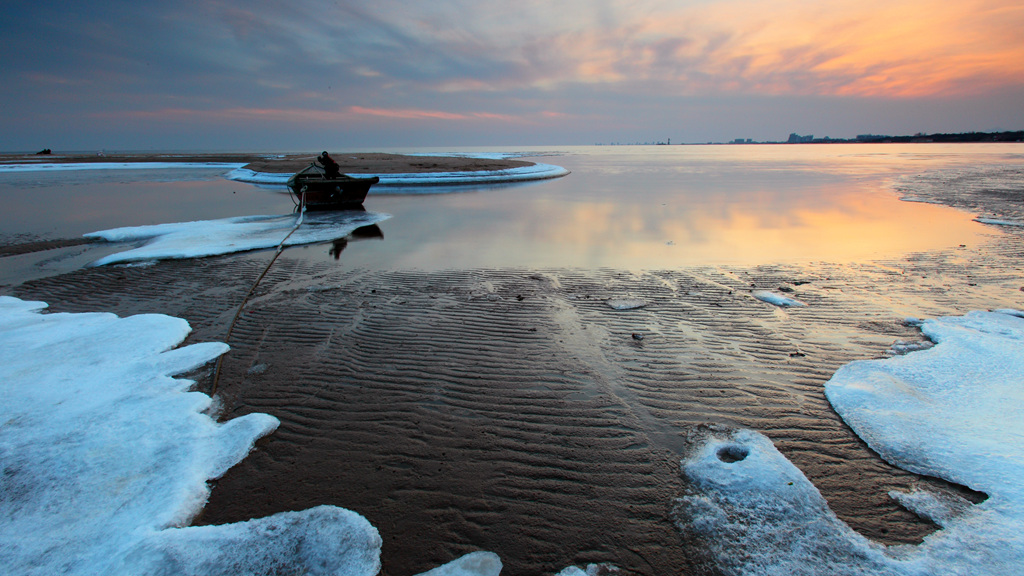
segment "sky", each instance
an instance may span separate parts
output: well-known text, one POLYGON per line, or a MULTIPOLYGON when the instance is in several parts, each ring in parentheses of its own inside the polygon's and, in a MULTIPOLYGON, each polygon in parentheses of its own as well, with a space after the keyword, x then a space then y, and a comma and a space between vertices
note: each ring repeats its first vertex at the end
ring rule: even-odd
POLYGON ((1017 0, 530 0, 224 1, 52 1, 3 0, 0 38, 0 151, 71 150, 167 150, 302 151, 336 148, 581 145, 665 141, 692 143, 750 138, 759 141, 785 140, 791 132, 844 139, 861 134, 903 134, 1024 129, 1024 4, 1017 0))

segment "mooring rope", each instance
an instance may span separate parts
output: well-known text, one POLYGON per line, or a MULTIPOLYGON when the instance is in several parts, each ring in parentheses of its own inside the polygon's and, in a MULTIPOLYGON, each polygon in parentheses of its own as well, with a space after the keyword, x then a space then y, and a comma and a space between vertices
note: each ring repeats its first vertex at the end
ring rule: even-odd
MULTIPOLYGON (((227 332, 224 342, 229 343, 236 324, 245 306, 259 284, 269 271, 272 266, 283 251, 286 242, 291 236, 302 224, 304 219, 305 205, 305 187, 300 194, 299 216, 294 226, 281 241, 278 246, 274 255, 268 264, 250 288, 235 314, 227 332)), ((219 380, 221 372, 221 366, 225 353, 219 356, 214 368, 213 380, 210 393, 211 397, 215 395, 218 389, 219 380)))

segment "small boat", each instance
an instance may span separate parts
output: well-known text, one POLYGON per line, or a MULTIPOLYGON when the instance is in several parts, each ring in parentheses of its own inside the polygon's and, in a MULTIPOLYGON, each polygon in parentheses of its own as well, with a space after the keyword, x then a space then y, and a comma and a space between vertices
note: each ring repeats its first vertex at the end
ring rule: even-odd
POLYGON ((337 178, 328 179, 325 175, 323 169, 311 163, 308 167, 294 174, 287 182, 288 187, 309 210, 333 210, 357 208, 361 207, 371 186, 379 182, 379 178, 375 176, 363 178, 341 175, 337 178))

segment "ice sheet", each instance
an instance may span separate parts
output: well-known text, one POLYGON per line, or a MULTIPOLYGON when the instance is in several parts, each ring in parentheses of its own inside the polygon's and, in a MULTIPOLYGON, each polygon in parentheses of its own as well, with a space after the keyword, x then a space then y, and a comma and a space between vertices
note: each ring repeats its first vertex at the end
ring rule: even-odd
MULTIPOLYGON (((978 508, 1005 508, 1008 513, 1024 505, 1024 429, 1024 319, 1014 314, 974 311, 963 316, 926 320, 921 326, 922 333, 937 344, 931 348, 882 361, 859 361, 841 367, 826 385, 826 396, 843 418, 881 457, 909 471, 943 478, 989 494, 991 498, 978 508)), ((1013 513, 1020 517, 1023 509, 1013 513)))
MULTIPOLYGON (((377 176, 381 179, 377 186, 443 186, 515 182, 555 178, 570 174, 565 168, 549 164, 537 163, 533 165, 502 170, 451 172, 379 174, 349 173, 354 176, 363 177, 377 176)), ((0 165, 0 173, 53 171, 147 169, 200 168, 217 168, 225 170, 225 177, 236 181, 266 185, 285 185, 292 174, 258 172, 245 168, 245 163, 192 162, 107 162, 65 163, 41 162, 35 163, 0 165)), ((485 158, 506 158, 514 155, 504 154, 475 154, 466 156, 485 158)))
POLYGON ((423 573, 417 576, 498 576, 502 568, 502 564, 499 557, 495 553, 481 551, 467 554, 453 561, 423 573))
MULTIPOLYGON (((484 171, 380 174, 364 173, 349 173, 356 177, 369 177, 376 176, 381 179, 376 186, 442 186, 513 182, 548 179, 567 175, 569 171, 559 166, 539 163, 533 165, 502 170, 484 171)), ((226 177, 233 180, 257 184, 284 185, 292 174, 280 174, 256 172, 242 167, 228 173, 226 177)))
POLYGON ((683 474, 693 483, 695 493, 679 499, 674 512, 679 528, 685 531, 695 531, 706 543, 712 558, 725 574, 761 575, 878 575, 899 573, 887 569, 890 561, 882 547, 872 543, 848 527, 832 513, 823 497, 798 469, 777 451, 769 439, 753 431, 743 430, 731 434, 717 435, 709 439, 700 450, 682 463, 683 474))
POLYGON ((713 559, 730 574, 789 574, 1014 575, 1024 566, 1024 413, 1024 320, 1019 311, 972 312, 964 316, 923 321, 921 329, 937 345, 890 359, 855 362, 842 367, 826 385, 827 397, 846 422, 883 458, 904 469, 949 480, 988 494, 989 498, 976 506, 954 495, 919 491, 893 495, 900 503, 943 526, 918 546, 883 547, 862 537, 836 518, 813 485, 764 437, 752 431, 711 434, 698 451, 682 463, 683 474, 693 482, 694 492, 679 500, 676 512, 680 529, 697 531, 707 540, 713 559))
POLYGON ((199 367, 228 350, 222 343, 201 343, 175 349, 190 331, 186 321, 161 315, 140 315, 123 318, 110 314, 43 314, 46 304, 0 296, 0 463, 0 563, 6 573, 23 575, 78 574, 232 574, 265 571, 267 566, 290 566, 289 570, 324 574, 345 567, 346 573, 372 576, 379 568, 380 539, 375 529, 355 513, 333 508, 321 508, 236 525, 181 529, 204 505, 209 492, 206 482, 222 474, 250 451, 256 439, 275 430, 279 421, 266 414, 251 414, 219 424, 202 412, 211 404, 208 395, 187 391, 192 382, 171 377, 199 367))
POLYGON ((97 170, 119 170, 128 169, 143 170, 183 168, 197 169, 216 168, 227 170, 234 170, 246 165, 245 163, 190 162, 189 162, 91 162, 87 163, 39 163, 0 165, 0 174, 20 172, 57 171, 97 170))
POLYGON ((630 310, 640 308, 646 306, 647 302, 644 300, 636 298, 614 298, 606 301, 606 304, 610 307, 616 310, 630 310))
POLYGON ((992 225, 1003 226, 1014 226, 1019 227, 1024 226, 1024 221, 1008 220, 1002 219, 984 218, 981 217, 973 219, 980 223, 992 225))
POLYGON ((806 304, 792 298, 773 292, 761 290, 752 292, 752 296, 757 299, 773 305, 783 307, 806 306, 806 304))
MULTIPOLYGON (((147 241, 144 245, 98 259, 94 265, 166 259, 177 259, 201 257, 277 247, 297 223, 297 215, 279 216, 251 216, 202 221, 119 228, 89 233, 84 236, 115 242, 147 241)), ((334 211, 330 212, 307 212, 300 227, 288 239, 284 245, 297 245, 330 241, 345 237, 358 228, 385 220, 391 216, 381 213, 354 211, 334 211)))
POLYGON ((228 525, 193 527, 160 531, 131 549, 116 566, 116 574, 191 574, 207 576, 237 576, 243 574, 317 574, 375 576, 380 568, 379 556, 381 541, 377 532, 365 518, 351 511, 331 506, 321 506, 301 512, 284 512, 265 518, 228 525))

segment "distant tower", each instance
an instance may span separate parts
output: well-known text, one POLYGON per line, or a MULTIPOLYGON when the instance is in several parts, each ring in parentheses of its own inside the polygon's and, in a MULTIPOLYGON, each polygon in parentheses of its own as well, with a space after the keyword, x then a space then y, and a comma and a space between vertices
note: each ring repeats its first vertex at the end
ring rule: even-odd
POLYGON ((671 140, 669 137, 667 140, 667 144, 670 145, 671 145, 671 140))

